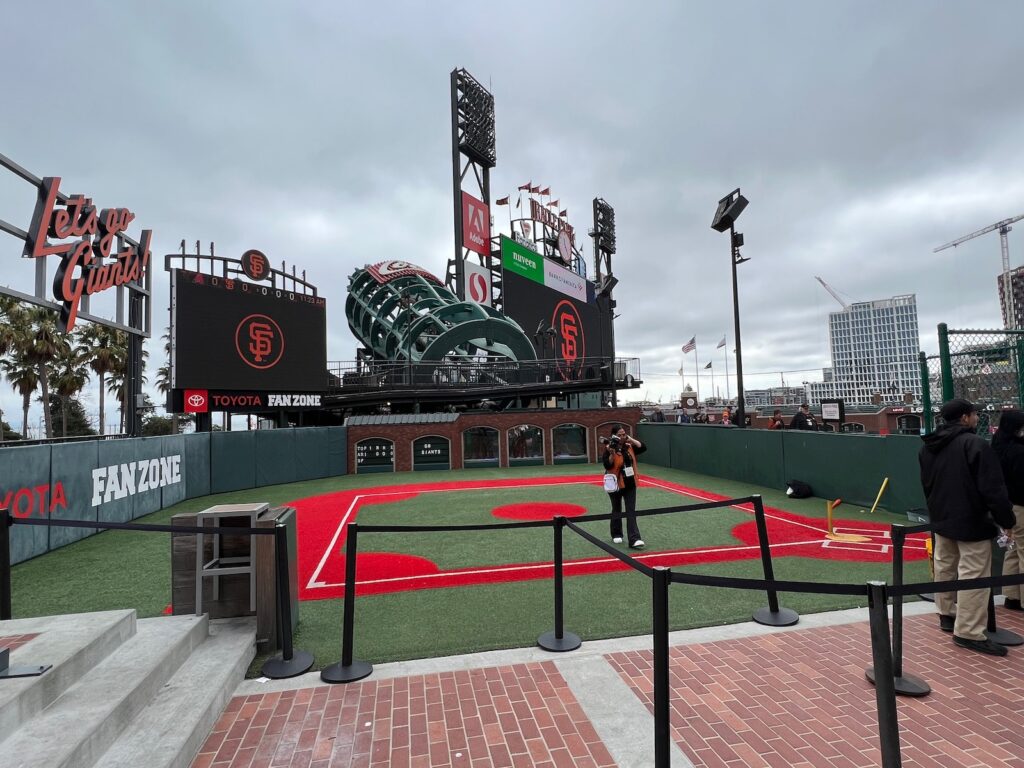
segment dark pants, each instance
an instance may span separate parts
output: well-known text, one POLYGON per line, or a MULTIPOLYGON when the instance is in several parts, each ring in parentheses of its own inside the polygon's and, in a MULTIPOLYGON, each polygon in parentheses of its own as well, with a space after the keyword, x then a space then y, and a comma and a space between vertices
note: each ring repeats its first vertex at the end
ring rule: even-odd
POLYGON ((627 542, 631 545, 642 538, 637 523, 635 514, 636 492, 636 487, 632 486, 609 494, 612 506, 611 535, 614 538, 622 536, 622 511, 623 501, 625 501, 627 525, 627 542))

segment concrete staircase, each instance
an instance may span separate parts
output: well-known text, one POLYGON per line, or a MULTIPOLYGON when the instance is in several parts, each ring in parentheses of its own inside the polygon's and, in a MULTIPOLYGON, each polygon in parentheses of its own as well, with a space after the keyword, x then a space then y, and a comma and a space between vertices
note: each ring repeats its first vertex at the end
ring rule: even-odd
POLYGON ((255 653, 255 619, 231 619, 209 622, 207 617, 181 616, 137 620, 134 611, 112 611, 0 622, 0 637, 38 633, 38 637, 11 652, 11 665, 54 665, 40 677, 0 680, 0 768, 177 767, 187 768, 237 687, 255 653))

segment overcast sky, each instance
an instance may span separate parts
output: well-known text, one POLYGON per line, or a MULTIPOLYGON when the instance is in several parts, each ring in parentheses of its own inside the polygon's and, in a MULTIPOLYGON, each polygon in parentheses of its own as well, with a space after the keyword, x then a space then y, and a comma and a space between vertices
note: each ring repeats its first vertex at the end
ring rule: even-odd
MULTIPOLYGON (((640 357, 645 389, 629 395, 667 402, 681 391, 680 362, 693 385, 694 359, 679 348, 696 335, 701 364, 714 359, 717 386, 724 387, 721 335, 734 347, 727 236, 709 229, 717 200, 738 185, 751 202, 740 221, 750 261, 738 268, 746 387, 816 380, 829 361, 827 315, 840 307, 813 278, 819 274, 849 301, 917 293, 923 349, 934 354, 936 323, 958 327, 997 328, 1000 245, 995 231, 937 255, 932 248, 1024 211, 1024 4, 1017 2, 735 2, 404 3, 210 2, 67 4, 17 3, 5 9, 0 64, 5 92, 0 151, 38 175, 62 175, 64 191, 88 193, 101 206, 129 206, 153 233, 157 264, 184 239, 216 243, 217 254, 237 256, 250 247, 304 270, 328 301, 328 359, 352 360, 356 345, 343 316, 348 276, 366 263, 401 257, 443 276, 452 245, 449 72, 463 66, 495 95, 498 164, 492 173, 492 197, 501 197, 527 181, 550 186, 581 233, 590 227, 592 197, 602 196, 616 209, 617 340, 619 355, 640 357)), ((0 218, 27 228, 35 198, 31 187, 3 172, 0 176, 0 218)), ((0 283, 31 291, 32 266, 20 259, 20 242, 0 233, 0 283)), ((4 382, 0 401, 7 419, 20 429, 20 400, 4 382)), ((166 326, 167 279, 156 272, 156 327, 166 326)), ((1024 262, 1023 227, 1009 237, 1011 265, 1024 262)), ((151 343, 150 386, 163 349, 151 343)), ((507 222, 505 209, 494 208, 496 225, 507 222)))

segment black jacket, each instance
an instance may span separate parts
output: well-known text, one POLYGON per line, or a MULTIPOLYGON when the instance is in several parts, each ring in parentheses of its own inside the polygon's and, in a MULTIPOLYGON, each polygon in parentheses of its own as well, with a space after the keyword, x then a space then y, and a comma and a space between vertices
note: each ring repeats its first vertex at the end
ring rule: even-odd
POLYGON ((817 431, 818 427, 812 414, 806 414, 802 411, 798 411, 791 421, 789 428, 792 429, 817 431))
POLYGON ((921 480, 931 521, 935 524, 935 532, 951 539, 962 541, 980 541, 995 537, 998 532, 993 522, 1004 528, 1013 528, 1015 519, 998 458, 990 445, 967 428, 958 424, 946 424, 934 433, 923 436, 924 445, 919 452, 921 480))
POLYGON ((1010 500, 1016 505, 1024 506, 1024 440, 1016 435, 1024 425, 1024 413, 1013 409, 1002 414, 997 432, 993 438, 992 446, 1000 461, 1010 500))

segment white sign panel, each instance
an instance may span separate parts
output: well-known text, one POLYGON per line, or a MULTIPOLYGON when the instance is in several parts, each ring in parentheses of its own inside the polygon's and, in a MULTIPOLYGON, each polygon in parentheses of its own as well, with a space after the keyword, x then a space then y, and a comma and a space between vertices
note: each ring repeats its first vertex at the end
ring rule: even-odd
POLYGON ((587 299, 586 279, 555 263, 549 259, 544 259, 545 274, 544 279, 544 285, 560 292, 570 297, 585 303, 587 299))
POLYGON ((489 270, 467 259, 464 263, 464 278, 465 282, 464 293, 466 299, 490 307, 491 303, 490 284, 490 274, 489 270))

